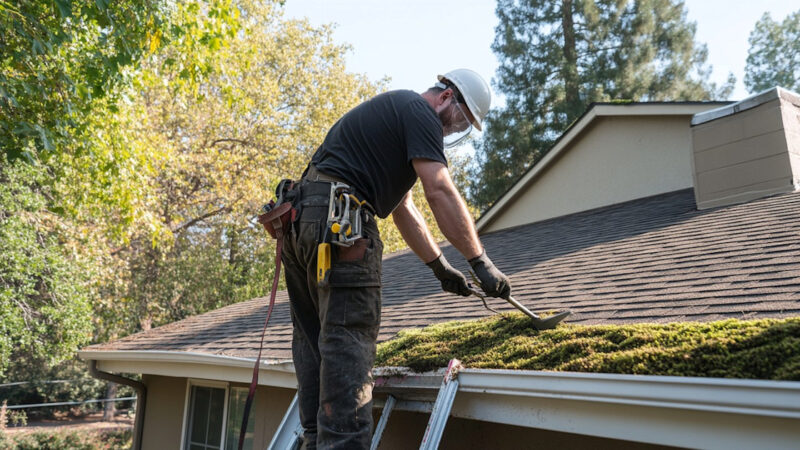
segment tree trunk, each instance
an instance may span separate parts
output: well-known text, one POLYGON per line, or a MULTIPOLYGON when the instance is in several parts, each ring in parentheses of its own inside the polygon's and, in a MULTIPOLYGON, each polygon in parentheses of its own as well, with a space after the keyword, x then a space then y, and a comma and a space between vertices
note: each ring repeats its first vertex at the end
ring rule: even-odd
POLYGON ((564 39, 563 52, 565 61, 564 62, 563 76, 565 85, 565 95, 566 111, 568 115, 567 122, 569 122, 577 116, 580 112, 579 84, 577 68, 577 56, 573 15, 573 0, 563 0, 562 5, 562 28, 564 39))
MULTIPOLYGON (((110 402, 105 402, 104 407, 103 420, 107 422, 109 421, 113 421, 115 416, 116 407, 114 402, 108 401, 110 402)), ((107 386, 106 395, 106 399, 112 399, 116 397, 117 387, 117 383, 109 382, 107 386)))

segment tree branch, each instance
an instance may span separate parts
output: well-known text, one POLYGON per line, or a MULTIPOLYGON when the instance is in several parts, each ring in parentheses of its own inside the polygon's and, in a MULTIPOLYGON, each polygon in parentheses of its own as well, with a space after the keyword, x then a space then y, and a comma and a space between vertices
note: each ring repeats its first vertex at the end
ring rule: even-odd
POLYGON ((231 142, 249 146, 253 146, 255 145, 251 142, 245 140, 230 138, 225 138, 223 139, 218 139, 213 141, 210 145, 211 146, 215 146, 220 143, 222 143, 231 142))
POLYGON ((232 209, 232 205, 239 201, 242 198, 240 197, 231 202, 231 205, 224 206, 195 218, 190 220, 179 226, 171 230, 174 234, 190 227, 206 219, 217 215, 223 213, 230 212, 232 209))

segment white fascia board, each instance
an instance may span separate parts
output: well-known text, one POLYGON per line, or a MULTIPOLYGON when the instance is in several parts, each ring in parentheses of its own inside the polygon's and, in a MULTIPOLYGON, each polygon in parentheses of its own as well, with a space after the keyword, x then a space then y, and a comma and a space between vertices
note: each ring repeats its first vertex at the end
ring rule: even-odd
MULTIPOLYGON (((451 413, 457 417, 601 437, 692 448, 752 448, 768 442, 771 448, 794 448, 800 440, 800 383, 793 382, 682 377, 642 376, 553 372, 465 369, 459 373, 460 387, 451 413)), ((424 412, 441 383, 441 374, 431 374, 378 377, 375 393, 390 393, 400 398, 397 408, 424 412)))
POLYGON ((476 223, 477 232, 481 232, 495 217, 522 192, 559 157, 561 153, 570 147, 571 142, 585 130, 597 117, 628 116, 691 116, 708 110, 713 107, 714 103, 704 104, 684 103, 666 104, 655 103, 649 104, 597 104, 590 110, 576 123, 564 133, 549 152, 536 164, 480 217, 476 223))
MULTIPOLYGON (((96 360, 98 369, 109 372, 126 373, 133 373, 215 380, 242 383, 250 383, 252 378, 254 359, 192 352, 160 351, 79 351, 78 356, 85 360, 96 360)), ((259 385, 296 389, 297 385, 292 362, 288 360, 261 360, 259 372, 259 385)))

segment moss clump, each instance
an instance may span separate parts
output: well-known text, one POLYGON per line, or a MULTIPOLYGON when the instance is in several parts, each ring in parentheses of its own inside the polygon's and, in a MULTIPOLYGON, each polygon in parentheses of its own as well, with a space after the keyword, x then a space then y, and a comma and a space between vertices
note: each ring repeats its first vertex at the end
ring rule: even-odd
POLYGON ((643 324, 590 326, 562 325, 553 330, 536 331, 523 314, 513 313, 475 321, 443 323, 420 329, 402 331, 395 339, 379 345, 376 365, 408 367, 419 372, 445 367, 450 359, 458 357, 466 367, 609 373, 788 380, 800 380, 800 317, 781 320, 770 319, 745 321, 729 320, 706 323, 643 324))

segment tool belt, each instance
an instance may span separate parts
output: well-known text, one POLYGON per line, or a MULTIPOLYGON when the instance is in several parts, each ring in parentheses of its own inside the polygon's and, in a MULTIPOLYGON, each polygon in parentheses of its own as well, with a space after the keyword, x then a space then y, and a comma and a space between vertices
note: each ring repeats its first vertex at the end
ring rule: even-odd
POLYGON ((317 260, 316 270, 318 283, 323 283, 331 267, 332 259, 332 245, 343 247, 350 247, 363 240, 362 223, 370 220, 370 216, 374 217, 374 211, 372 207, 357 190, 339 178, 329 176, 317 171, 313 165, 309 165, 307 172, 300 184, 300 209, 304 206, 326 206, 320 202, 327 202, 327 209, 326 222, 318 237, 317 260))
POLYGON ((331 266, 331 245, 349 247, 363 238, 362 223, 374 219, 375 211, 357 189, 349 185, 339 178, 323 174, 310 164, 302 180, 298 182, 287 179, 281 180, 276 189, 276 199, 263 206, 258 220, 272 237, 280 241, 295 221, 304 207, 327 207, 326 221, 318 237, 317 280, 321 283, 331 266))

